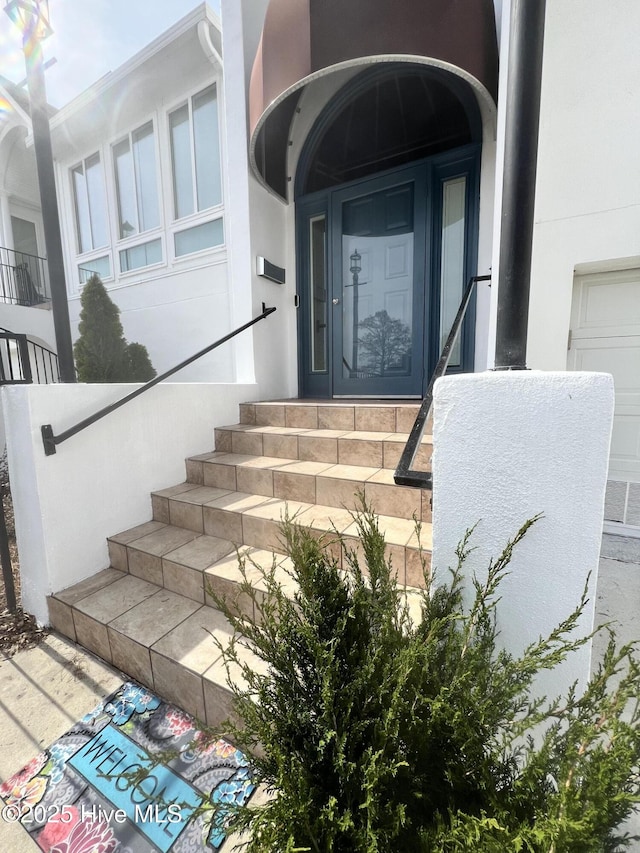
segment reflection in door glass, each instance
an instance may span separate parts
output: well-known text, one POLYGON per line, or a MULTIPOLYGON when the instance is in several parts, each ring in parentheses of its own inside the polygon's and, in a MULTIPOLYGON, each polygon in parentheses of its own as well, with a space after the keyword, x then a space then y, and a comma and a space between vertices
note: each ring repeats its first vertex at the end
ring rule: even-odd
POLYGON ((327 305, 326 260, 326 218, 324 214, 310 219, 310 271, 311 293, 311 372, 325 372, 327 368, 327 305))
POLYGON ((378 377, 406 376, 411 374, 414 236, 413 229, 413 184, 407 184, 346 202, 343 207, 342 266, 342 325, 342 376, 348 379, 364 379, 378 377))
MULTIPOLYGON (((444 345, 458 310, 464 288, 465 205, 466 193, 466 177, 459 177, 443 183, 442 245, 441 252, 441 290, 440 351, 444 345)), ((460 338, 459 334, 448 365, 457 368, 461 363, 460 338)))

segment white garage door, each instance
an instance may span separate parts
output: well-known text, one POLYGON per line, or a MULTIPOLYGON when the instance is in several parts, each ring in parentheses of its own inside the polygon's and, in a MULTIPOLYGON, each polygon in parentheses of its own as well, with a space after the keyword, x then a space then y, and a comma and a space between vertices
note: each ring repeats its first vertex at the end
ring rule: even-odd
POLYGON ((606 372, 613 374, 615 387, 615 413, 610 456, 609 479, 634 483, 640 483, 640 268, 581 276, 576 278, 573 301, 568 369, 606 372))

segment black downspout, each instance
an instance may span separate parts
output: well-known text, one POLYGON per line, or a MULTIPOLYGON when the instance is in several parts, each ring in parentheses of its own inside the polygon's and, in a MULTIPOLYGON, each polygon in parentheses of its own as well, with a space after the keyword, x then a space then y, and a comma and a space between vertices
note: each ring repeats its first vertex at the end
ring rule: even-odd
POLYGON ((511 11, 507 89, 504 167, 499 265, 495 366, 497 370, 526 370, 526 356, 538 141, 545 12, 545 0, 512 0, 511 11))

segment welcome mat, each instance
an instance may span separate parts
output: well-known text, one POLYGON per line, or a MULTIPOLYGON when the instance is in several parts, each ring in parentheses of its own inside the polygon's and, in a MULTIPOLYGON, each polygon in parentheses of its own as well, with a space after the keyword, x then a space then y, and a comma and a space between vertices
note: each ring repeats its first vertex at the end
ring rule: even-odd
POLYGON ((246 804, 254 789, 249 762, 244 754, 227 741, 211 739, 190 715, 165 702, 136 683, 126 682, 50 747, 0 786, 0 795, 6 802, 1 816, 5 821, 20 822, 45 853, 146 853, 200 853, 220 850, 225 838, 223 815, 214 823, 209 812, 196 812, 203 803, 246 804))

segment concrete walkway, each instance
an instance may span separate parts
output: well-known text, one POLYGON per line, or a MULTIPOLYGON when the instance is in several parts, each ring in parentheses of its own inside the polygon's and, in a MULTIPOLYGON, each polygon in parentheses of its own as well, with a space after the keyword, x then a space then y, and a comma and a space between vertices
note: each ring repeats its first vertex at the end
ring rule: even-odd
MULTIPOLYGON (((101 700, 119 686, 127 677, 59 635, 52 634, 37 647, 0 660, 0 780, 4 780, 19 770, 44 748, 48 747, 101 700)), ((640 638, 640 540, 604 535, 597 591, 597 619, 599 623, 615 621, 617 634, 621 643, 640 638)), ((39 849, 20 826, 0 822, 0 850, 15 853, 36 853, 39 849)), ((594 662, 602 652, 603 642, 596 640, 593 651, 594 662)), ((629 830, 640 833, 640 816, 630 824, 629 830)))

